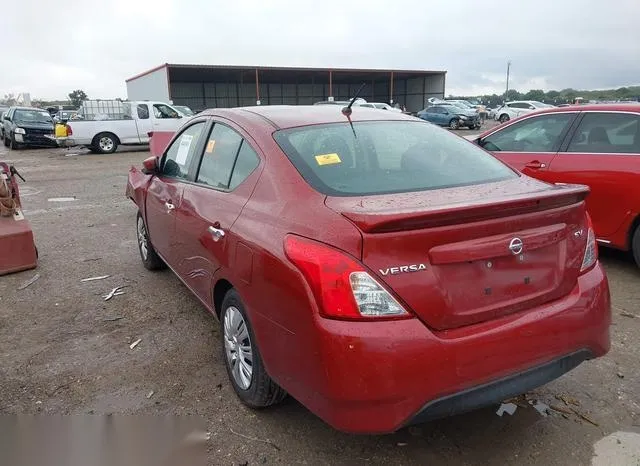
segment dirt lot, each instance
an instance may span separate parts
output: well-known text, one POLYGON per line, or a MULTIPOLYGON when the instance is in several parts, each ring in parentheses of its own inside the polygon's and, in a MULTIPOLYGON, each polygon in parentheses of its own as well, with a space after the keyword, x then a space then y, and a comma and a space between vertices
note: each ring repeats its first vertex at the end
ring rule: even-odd
POLYGON ((40 253, 39 269, 0 278, 0 413, 59 413, 83 414, 122 413, 203 416, 210 432, 209 464, 497 464, 579 465, 610 458, 617 464, 640 464, 640 458, 629 453, 640 441, 637 435, 618 432, 640 432, 640 273, 626 255, 602 250, 602 259, 609 276, 613 300, 612 350, 607 357, 586 363, 565 376, 529 395, 561 410, 542 417, 534 408, 520 407, 513 416, 497 417, 495 407, 409 429, 387 436, 353 436, 336 432, 291 398, 277 408, 254 412, 239 403, 228 383, 220 352, 219 326, 171 272, 150 273, 141 266, 135 241, 135 206, 124 197, 127 169, 145 159, 146 151, 122 152, 104 157, 75 150, 26 150, 9 153, 1 146, 0 159, 14 163, 28 181, 22 185, 25 214, 32 223, 40 253), (125 293, 106 302, 100 296, 117 286, 124 286, 125 293), (40 279, 22 291, 16 288, 38 273, 40 279), (109 274, 107 279, 83 283, 82 278, 109 274), (76 197, 70 201, 53 201, 51 198, 76 197), (128 345, 139 338, 141 342, 132 350, 128 345))

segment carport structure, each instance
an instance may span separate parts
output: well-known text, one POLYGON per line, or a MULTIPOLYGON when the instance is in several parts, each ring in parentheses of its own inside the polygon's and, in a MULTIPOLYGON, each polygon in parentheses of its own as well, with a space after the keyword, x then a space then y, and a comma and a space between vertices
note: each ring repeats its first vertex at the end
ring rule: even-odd
POLYGON ((426 106, 427 99, 431 97, 444 98, 446 71, 314 68, 169 64, 167 63, 126 80, 129 100, 148 100, 171 101, 177 105, 186 105, 195 110, 211 108, 263 105, 306 105, 325 100, 347 100, 352 98, 362 83, 367 83, 360 96, 368 101, 375 102, 398 103, 407 107, 408 111, 418 111, 426 106))

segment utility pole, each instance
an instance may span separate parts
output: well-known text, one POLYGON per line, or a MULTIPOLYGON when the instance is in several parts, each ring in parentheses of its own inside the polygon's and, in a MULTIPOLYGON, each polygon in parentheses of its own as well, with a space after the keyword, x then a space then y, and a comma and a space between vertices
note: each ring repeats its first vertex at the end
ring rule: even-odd
POLYGON ((510 72, 511 61, 508 61, 507 64, 506 83, 505 99, 505 103, 508 99, 509 82, 510 72))

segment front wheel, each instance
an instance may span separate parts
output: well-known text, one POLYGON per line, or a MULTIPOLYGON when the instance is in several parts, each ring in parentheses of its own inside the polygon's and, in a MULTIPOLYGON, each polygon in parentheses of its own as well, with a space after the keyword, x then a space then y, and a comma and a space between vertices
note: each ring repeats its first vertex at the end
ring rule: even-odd
POLYGON ((449 123, 449 128, 453 130, 455 130, 459 129, 460 125, 460 123, 458 119, 454 118, 455 119, 451 119, 449 123))
POLYGON ((149 270, 157 270, 165 268, 165 264, 156 252, 153 246, 149 240, 148 232, 143 218, 140 212, 137 213, 137 237, 140 255, 144 267, 149 270))
POLYGON ((118 139, 114 134, 110 133, 101 133, 93 138, 92 146, 100 153, 105 154, 109 154, 115 152, 118 146, 118 139))
POLYGON ((227 372, 235 392, 242 402, 252 408, 264 408, 281 402, 286 396, 286 392, 269 377, 262 361, 253 330, 248 319, 243 303, 235 289, 231 289, 226 295, 223 301, 220 319, 222 334, 222 348, 227 372))
POLYGON ((5 137, 4 136, 3 141, 5 147, 10 147, 10 144, 9 137, 5 137))
POLYGON ((505 114, 502 114, 499 118, 499 122, 501 123, 505 123, 505 122, 509 121, 510 118, 509 115, 505 114))
POLYGON ((639 224, 636 228, 632 238, 632 249, 633 255, 636 263, 640 268, 640 226, 639 224))

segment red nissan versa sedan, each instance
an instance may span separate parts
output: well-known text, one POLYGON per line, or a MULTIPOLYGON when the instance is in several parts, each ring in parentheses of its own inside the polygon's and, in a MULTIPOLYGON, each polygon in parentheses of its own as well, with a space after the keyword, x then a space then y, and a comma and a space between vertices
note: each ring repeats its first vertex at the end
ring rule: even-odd
POLYGON ((239 398, 250 407, 265 407, 279 402, 289 393, 333 427, 347 432, 390 433, 404 426, 489 405, 551 381, 588 359, 604 355, 609 349, 610 301, 607 279, 597 259, 597 247, 585 204, 588 187, 546 184, 516 172, 480 148, 427 122, 403 114, 356 107, 349 120, 338 106, 266 107, 207 110, 187 122, 176 134, 160 159, 146 159, 143 171, 131 168, 126 194, 138 205, 137 231, 142 262, 149 270, 168 265, 221 322, 222 346, 230 380, 239 398))
POLYGON ((550 109, 530 114, 484 133, 475 142, 508 164, 527 175, 549 182, 579 183, 589 185, 591 193, 587 199, 587 208, 593 221, 597 241, 604 245, 632 252, 636 262, 640 267, 640 104, 618 104, 614 105, 585 105, 550 109))

